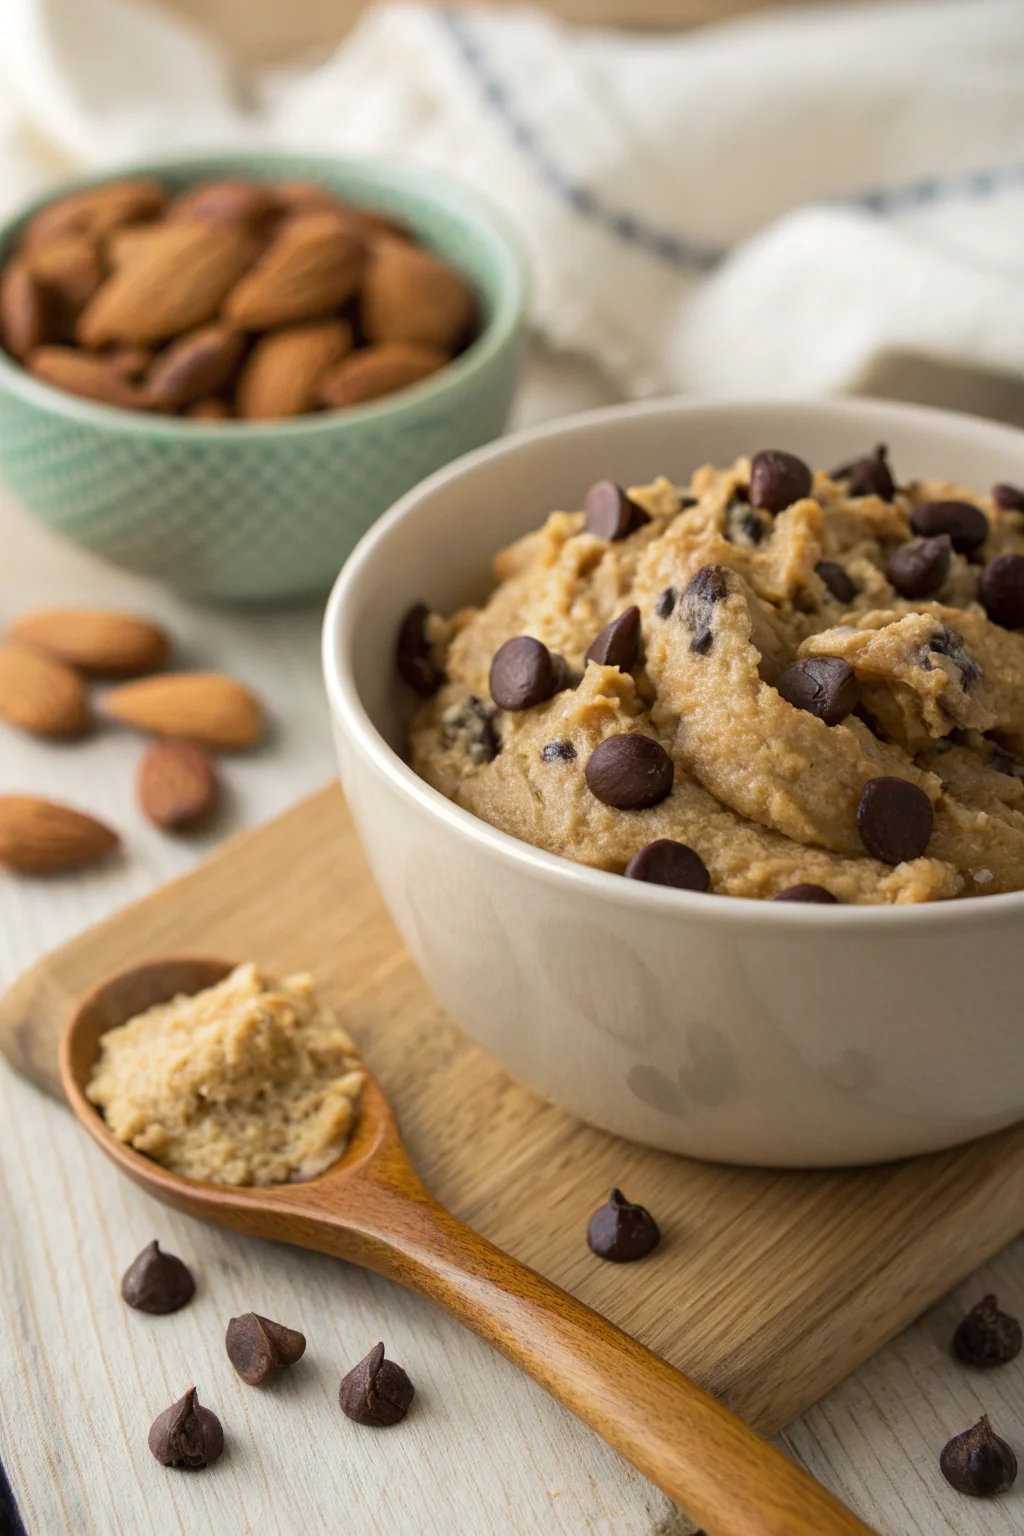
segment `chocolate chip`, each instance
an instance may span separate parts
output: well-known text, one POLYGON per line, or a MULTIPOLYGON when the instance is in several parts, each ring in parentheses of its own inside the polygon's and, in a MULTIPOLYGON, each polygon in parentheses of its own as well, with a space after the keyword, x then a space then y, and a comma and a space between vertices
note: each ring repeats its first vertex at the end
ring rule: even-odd
POLYGON ((510 711, 524 710, 547 700, 556 693, 565 682, 565 666, 561 658, 553 655, 543 643, 530 636, 520 636, 504 642, 495 653, 490 669, 489 684, 491 696, 498 707, 510 711))
POLYGON ((976 1425, 951 1439, 942 1450, 940 1457, 940 1469, 946 1481, 958 1492, 975 1497, 991 1497, 1006 1491, 1013 1485, 1017 1475, 1017 1461, 1012 1448, 993 1431, 986 1414, 976 1425))
POLYGON ((557 740, 545 744, 541 751, 541 758, 545 763, 560 762, 571 762, 576 760, 577 754, 575 746, 569 741, 557 740))
POLYGON ((1024 628, 1024 554, 1005 553, 996 557, 983 568, 978 580, 978 596, 990 620, 1009 629, 1024 628))
POLYGON ((197 1402, 196 1388, 191 1387, 182 1398, 158 1416, 151 1426, 148 1437, 149 1448, 156 1459, 166 1466, 200 1469, 216 1461, 222 1453, 224 1442, 222 1426, 214 1413, 197 1402))
POLYGON ((414 1395, 414 1387, 405 1371, 393 1361, 386 1360, 384 1344, 379 1342, 342 1380, 339 1395, 340 1405, 346 1416, 358 1423, 381 1427, 393 1425, 405 1417, 414 1395))
POLYGON ((475 764, 485 764, 494 760, 500 749, 500 741, 494 723, 494 710, 474 694, 469 694, 464 700, 448 707, 441 715, 441 739, 445 746, 463 751, 475 764))
POLYGON ((910 517, 910 525, 915 534, 928 538, 948 533, 955 551, 964 555, 970 555, 984 543, 989 533, 989 523, 984 513, 971 503, 954 500, 940 500, 925 503, 915 508, 910 517))
POLYGON ((709 872, 698 854, 688 845, 669 839, 659 839, 650 843, 633 855, 623 873, 632 879, 699 892, 708 891, 710 883, 709 872))
POLYGON ((621 810, 639 810, 651 807, 661 802, 671 793, 674 776, 673 761, 659 743, 648 736, 632 733, 609 736, 596 747, 587 764, 586 775, 587 784, 594 796, 603 803, 621 810))
POLYGON ((1022 1348, 1022 1329, 1018 1320, 998 1308, 996 1297, 990 1294, 985 1296, 967 1313, 954 1332, 951 1343, 953 1352, 962 1363, 981 1368, 989 1368, 1008 1363, 1017 1357, 1022 1348))
POLYGON ((618 541, 627 537, 637 529, 650 521, 646 512, 630 498, 622 488, 610 480, 596 482, 589 490, 584 500, 585 530, 599 538, 609 541, 618 541))
POLYGON ((838 724, 850 714, 859 701, 859 687, 854 670, 844 659, 828 656, 816 656, 795 661, 785 668, 776 681, 775 688, 787 702, 821 720, 830 727, 838 724))
POLYGON ((656 1223, 645 1207, 628 1201, 618 1188, 612 1190, 609 1200, 593 1214, 588 1225, 587 1240, 589 1248, 599 1257, 614 1262, 632 1262, 646 1256, 656 1248, 660 1240, 660 1232, 656 1223))
POLYGON ((820 561, 815 568, 817 574, 838 602, 848 604, 854 600, 857 590, 855 583, 841 564, 831 561, 820 561))
POLYGON ((663 619, 669 618, 674 610, 679 595, 677 589, 673 586, 669 586, 660 593, 655 605, 655 612, 658 618, 663 619))
POLYGON ((436 693, 446 680, 444 672, 435 663, 425 629, 430 612, 425 604, 417 603, 409 610, 401 624, 397 644, 396 664, 400 677, 422 697, 429 697, 436 693))
POLYGON ((155 1315, 169 1314, 185 1306, 194 1294, 195 1284, 191 1272, 179 1258, 161 1251, 155 1240, 144 1248, 124 1273, 121 1285, 121 1293, 125 1302, 134 1309, 155 1315))
POLYGON ((943 533, 932 537, 913 540, 902 546, 891 556, 886 569, 887 577, 899 595, 910 600, 928 598, 938 592, 948 577, 953 547, 949 534, 943 533))
POLYGON ((897 487, 887 460, 887 447, 881 444, 876 446, 874 453, 845 463, 830 472, 830 478, 837 482, 849 482, 846 487, 846 495, 851 499, 874 495, 889 503, 893 501, 897 487))
POLYGON ((226 1351, 231 1362, 242 1379, 252 1385, 260 1385, 278 1370, 291 1366, 299 1360, 305 1351, 306 1340, 303 1334, 252 1312, 228 1320, 225 1341, 226 1351))
POLYGON ((928 642, 922 662, 926 670, 932 667, 930 656, 936 654, 946 656, 956 667, 960 674, 959 682, 962 689, 966 692, 971 690, 981 680, 983 673, 981 667, 967 651, 962 633, 948 626, 943 626, 928 642))
POLYGON ((690 646, 691 652, 703 655, 710 651, 713 641, 712 621, 713 606, 728 596, 728 586, 725 568, 717 565, 706 565, 696 572, 684 592, 681 608, 681 616, 684 623, 693 636, 690 646))
POLYGON ((744 498, 731 500, 725 510, 726 528, 726 536, 733 544, 759 546, 771 532, 770 518, 755 510, 744 498))
POLYGON ((772 900, 813 904, 836 904, 838 899, 835 895, 822 886, 812 883, 801 883, 785 889, 775 894, 772 900))
POLYGON ((931 803, 923 790, 909 781, 893 776, 881 776, 866 781, 857 807, 857 821, 863 843, 869 855, 892 866, 922 856, 926 851, 933 829, 934 814, 931 803))
POLYGON ((692 495, 680 493, 679 498, 680 505, 679 510, 684 511, 698 505, 698 498, 692 495))
POLYGON ((993 770, 1007 776, 1024 779, 1024 763, 1003 748, 996 745, 992 750, 987 766, 993 770))
POLYGON ((585 664, 592 661, 601 666, 614 667, 625 673, 629 673, 638 660, 641 634, 640 609, 635 605, 628 608, 601 631, 588 648, 584 660, 585 664))
POLYGON ((1011 484, 1005 483, 998 483, 991 488, 991 496, 998 507, 1003 510, 1017 510, 1024 511, 1024 490, 1011 484))
POLYGON ((750 497, 755 506, 771 513, 779 513, 795 502, 810 495, 812 484, 812 473, 806 463, 791 453, 780 450, 765 450, 755 454, 751 464, 750 497))

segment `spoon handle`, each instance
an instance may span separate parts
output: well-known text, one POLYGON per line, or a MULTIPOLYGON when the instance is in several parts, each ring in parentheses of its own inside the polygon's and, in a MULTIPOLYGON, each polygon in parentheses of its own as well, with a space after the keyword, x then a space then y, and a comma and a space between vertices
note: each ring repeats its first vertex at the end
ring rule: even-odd
POLYGON ((405 1197, 387 1225, 384 1244, 364 1260, 440 1305, 490 1343, 573 1412, 686 1511, 711 1536, 872 1536, 871 1529, 707 1392, 589 1307, 491 1244, 435 1202, 405 1197))

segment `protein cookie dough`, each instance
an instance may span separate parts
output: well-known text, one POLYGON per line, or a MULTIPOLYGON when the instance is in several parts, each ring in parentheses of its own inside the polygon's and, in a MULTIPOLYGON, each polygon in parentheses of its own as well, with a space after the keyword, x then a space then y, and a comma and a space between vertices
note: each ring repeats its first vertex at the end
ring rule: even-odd
POLYGON ((308 1179, 325 1170, 342 1155, 353 1127, 364 1077, 353 1041, 316 999, 311 978, 298 975, 279 982, 261 977, 252 964, 240 965, 218 985, 153 1008, 102 1036, 98 1061, 85 1093, 101 1109, 114 1136, 175 1172, 193 1178, 234 1185, 265 1185, 308 1179))
POLYGON ((1024 490, 998 484, 987 497, 938 480, 898 485, 884 448, 825 474, 780 450, 763 451, 724 470, 706 466, 681 490, 665 479, 627 491, 605 480, 590 488, 582 512, 560 512, 496 557, 496 589, 486 605, 443 618, 417 605, 398 637, 398 671, 425 700, 411 728, 411 759, 417 772, 450 799, 508 833, 548 851, 633 878, 747 898, 903 904, 1024 888, 1024 633, 1024 490))

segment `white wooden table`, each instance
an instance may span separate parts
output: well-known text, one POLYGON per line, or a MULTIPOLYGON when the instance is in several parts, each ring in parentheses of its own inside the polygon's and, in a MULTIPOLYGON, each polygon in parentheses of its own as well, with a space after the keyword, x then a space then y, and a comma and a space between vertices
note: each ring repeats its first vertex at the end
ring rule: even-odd
MULTIPOLYGON (((216 1232, 159 1208, 117 1176, 59 1106, 0 1066, 0 1451, 30 1536, 195 1533, 302 1536, 336 1528, 415 1536, 525 1536, 532 1531, 581 1536, 666 1536, 689 1529, 658 1492, 496 1354, 424 1303, 382 1280, 326 1259, 216 1232), (144 1441, 150 1420, 193 1382, 226 1423, 229 1455, 203 1476, 169 1475, 151 1459, 144 1441), (402 1426, 377 1436, 348 1423, 335 1405, 340 1374, 380 1338, 415 1379, 418 1405, 402 1426), (305 1329, 310 1341, 307 1359, 294 1373, 259 1393, 240 1384, 219 1343, 226 1317, 249 1308, 305 1329), (118 1296, 119 1273, 154 1235, 196 1268, 197 1301, 172 1319, 128 1315, 118 1296)), ((198 842, 169 840, 146 825, 133 805, 139 741, 111 732, 62 749, 0 733, 0 790, 28 789, 69 799, 114 822, 125 834, 127 854, 104 871, 32 884, 0 873, 0 986, 6 986, 43 951, 192 864, 225 832, 267 819, 333 774, 333 757, 318 665, 319 609, 244 616, 197 609, 60 546, 0 499, 0 621, 31 603, 70 601, 135 608, 166 621, 186 662, 224 668, 254 683, 269 702, 277 727, 267 750, 227 763, 228 803, 219 825, 198 842)), ((890 1345, 789 1429, 786 1445, 886 1536, 1009 1536, 1024 1529, 1024 1488, 993 1504, 973 1504, 947 1490, 936 1469, 939 1447, 986 1411, 1024 1459, 1024 1378, 1020 1362, 995 1373, 970 1375, 948 1357, 948 1338, 963 1306, 993 1288, 1010 1311, 1024 1315, 1024 1240, 890 1345)), ((609 399, 608 386, 580 365, 536 356, 517 411, 520 424, 609 399)))

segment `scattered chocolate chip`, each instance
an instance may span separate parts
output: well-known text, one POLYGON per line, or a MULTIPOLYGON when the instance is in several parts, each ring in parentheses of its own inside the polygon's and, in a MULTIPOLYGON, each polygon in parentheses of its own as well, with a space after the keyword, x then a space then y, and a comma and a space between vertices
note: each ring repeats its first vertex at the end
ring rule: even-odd
POLYGON ((405 1371, 393 1361, 386 1360, 384 1343, 378 1343, 342 1380, 339 1395, 340 1405, 346 1416, 358 1423, 381 1427, 393 1425, 405 1417, 414 1395, 414 1387, 405 1371))
POLYGON ((200 1469, 216 1461, 222 1453, 224 1442, 222 1426, 214 1413, 198 1403, 196 1389, 192 1386, 182 1398, 158 1416, 151 1426, 148 1437, 149 1448, 156 1459, 165 1466, 200 1469))
POLYGON ((881 776, 866 781, 857 807, 857 821, 863 843, 869 855, 892 866, 922 856, 926 850, 932 834, 934 815, 931 803, 923 790, 909 781, 893 776, 881 776))
POLYGON ((843 464, 830 472, 830 478, 837 482, 849 482, 846 487, 846 495, 852 499, 873 495, 889 503, 893 501, 897 487, 887 460, 888 451, 886 445, 879 444, 872 454, 843 464))
POLYGON ((854 600, 857 590, 855 583, 841 564, 831 561, 821 561, 815 567, 816 573, 839 603, 848 604, 854 600))
POLYGON ((673 762, 662 746, 650 737, 634 733, 610 735, 596 747, 586 766, 587 785, 597 799, 608 805, 621 810, 639 810, 649 808, 663 801, 671 792, 674 776, 673 762))
POLYGON ((489 684, 492 699, 499 708, 514 711, 530 708, 552 697, 565 682, 565 665, 561 658, 553 655, 543 643, 530 636, 520 636, 504 642, 495 653, 490 669, 489 684))
POLYGON ((728 596, 728 586, 725 568, 717 565, 707 565, 696 572, 684 592, 681 608, 681 618, 692 635, 690 650, 696 654, 707 654, 713 643, 713 633, 711 625, 713 606, 728 596))
POLYGON ((193 1276, 185 1264, 178 1257, 161 1252, 158 1242, 154 1240, 142 1250, 126 1271, 122 1279, 121 1292, 124 1301, 133 1308, 154 1315, 165 1315, 180 1309, 192 1298, 195 1288, 193 1276))
POLYGON ((628 1201, 618 1188, 612 1190, 609 1200, 593 1214, 588 1225, 587 1236, 588 1246, 596 1256, 614 1262, 631 1262, 643 1258, 656 1248, 660 1240, 660 1231, 652 1216, 643 1206, 628 1201))
POLYGON ((1024 628, 1024 554, 1005 553, 996 557, 983 568, 978 579, 978 597, 992 621, 1010 629, 1024 628))
POLYGON ((982 678, 982 669, 967 650, 962 634, 949 626, 943 626, 928 642, 923 663, 926 669, 931 669, 930 656, 936 654, 945 656, 956 666, 960 673, 960 685, 965 692, 970 691, 982 678))
POLYGON ((982 1368, 988 1368, 1008 1363, 1017 1357, 1022 1348, 1022 1329, 1017 1319, 1000 1310, 995 1296, 991 1294, 985 1296, 970 1310, 957 1327, 952 1338, 952 1349, 957 1358, 967 1365, 982 1368))
POLYGON ((709 872, 698 854, 688 845, 669 839, 659 839, 650 843, 633 855, 623 872, 627 878, 705 893, 710 885, 709 872))
POLYGON ((772 900, 776 901, 797 902, 812 904, 836 904, 838 899, 835 895, 822 886, 812 883, 801 883, 785 889, 775 894, 772 900))
POLYGON ((494 760, 500 749, 500 741, 494 723, 495 711, 475 694, 469 694, 464 700, 448 707, 441 715, 441 738, 445 746, 463 751, 475 764, 485 764, 494 760))
POLYGON ((886 569, 887 577, 898 594, 910 600, 917 600, 933 596, 938 592, 948 577, 953 547, 949 534, 944 533, 931 537, 912 540, 899 548, 889 559, 886 569))
POLYGON ((922 504, 914 509, 910 518, 910 525, 915 534, 928 538, 948 533, 955 551, 964 555, 970 555, 983 545, 989 533, 988 519, 979 508, 970 503, 954 500, 939 500, 922 504))
POLYGON ((992 499, 1001 510, 1017 510, 1024 511, 1024 489, 1005 483, 998 483, 991 488, 992 499))
POLYGON ((577 754, 575 746, 569 741, 557 740, 545 744, 541 751, 541 759, 546 763, 559 762, 571 762, 576 760, 577 754))
POLYGON ((794 503, 810 495, 813 477, 806 463, 791 453, 779 450, 767 450, 756 453, 751 463, 750 498, 755 506, 771 513, 778 513, 794 503))
POLYGON ((786 667, 776 680, 775 687, 784 700, 798 708, 813 715, 829 726, 837 725, 850 714, 859 701, 859 687, 854 669, 844 659, 828 656, 816 656, 797 660, 786 667))
POLYGON ((584 664, 592 661, 601 666, 616 667, 624 673, 629 673, 638 660, 641 635, 640 609, 635 605, 628 608, 601 631, 590 645, 584 657, 584 664))
POLYGON ((976 1425, 951 1439, 942 1450, 940 1457, 940 1469, 947 1482, 958 1492, 975 1497, 991 1497, 1006 1491, 1013 1485, 1017 1475, 1017 1461, 1012 1448, 993 1431, 986 1414, 976 1425))
POLYGON ((668 619, 674 610, 679 595, 677 589, 673 586, 669 586, 661 592, 656 601, 655 610, 657 617, 661 619, 668 619))
POLYGON ((409 610, 402 622, 398 636, 396 662, 400 677, 422 697, 429 697, 436 693, 446 680, 444 672, 435 664, 426 631, 429 610, 423 603, 417 603, 409 610))
POLYGON ((618 541, 627 537, 637 529, 650 521, 646 512, 630 498, 622 488, 610 480, 596 482, 589 490, 584 500, 585 530, 599 538, 609 541, 618 541))
POLYGON ((278 1370, 291 1366, 299 1360, 305 1351, 306 1340, 303 1334, 252 1312, 228 1320, 225 1341, 227 1355, 240 1377, 250 1385, 260 1385, 278 1370))
POLYGON ((758 546, 769 536, 771 529, 771 519, 765 514, 754 509, 746 499, 734 498, 725 508, 726 536, 730 542, 741 545, 758 546))

